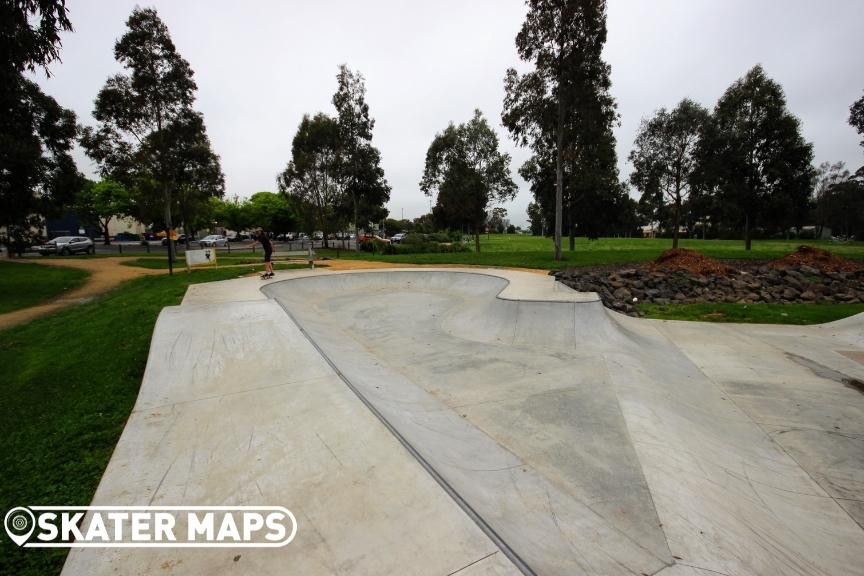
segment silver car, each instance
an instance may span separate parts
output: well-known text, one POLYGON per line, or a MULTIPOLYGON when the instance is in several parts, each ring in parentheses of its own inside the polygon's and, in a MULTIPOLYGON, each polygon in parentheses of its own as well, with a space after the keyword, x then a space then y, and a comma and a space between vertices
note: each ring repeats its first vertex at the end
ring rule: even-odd
POLYGON ((95 247, 93 242, 90 238, 78 236, 64 236, 55 238, 42 245, 34 247, 34 250, 45 256, 52 254, 67 255, 78 253, 95 254, 95 247))
POLYGON ((228 246, 228 238, 222 235, 209 235, 199 240, 199 245, 203 247, 224 247, 228 246))

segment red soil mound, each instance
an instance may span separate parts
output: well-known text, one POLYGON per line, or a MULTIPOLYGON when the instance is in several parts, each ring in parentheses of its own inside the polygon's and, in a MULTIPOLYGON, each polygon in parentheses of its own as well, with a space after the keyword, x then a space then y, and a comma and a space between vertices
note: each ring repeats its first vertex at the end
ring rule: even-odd
POLYGON ((712 258, 705 256, 696 251, 688 249, 677 248, 664 251, 658 258, 648 265, 651 269, 670 271, 681 271, 696 275, 724 275, 729 273, 733 270, 729 267, 712 258))
POLYGON ((771 263, 770 266, 774 268, 796 268, 804 265, 812 267, 824 272, 854 272, 860 270, 861 266, 854 262, 838 256, 834 255, 826 250, 806 245, 802 245, 793 253, 771 263))

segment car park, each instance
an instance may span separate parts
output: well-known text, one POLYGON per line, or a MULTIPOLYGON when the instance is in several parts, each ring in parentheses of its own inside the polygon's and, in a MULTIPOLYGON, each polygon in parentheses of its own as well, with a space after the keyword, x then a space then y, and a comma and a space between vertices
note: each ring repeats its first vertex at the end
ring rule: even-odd
POLYGON ((228 238, 222 235, 209 235, 201 239, 198 243, 201 247, 228 247, 228 238))
POLYGON ((69 255, 79 253, 95 254, 95 247, 93 242, 89 237, 75 236, 65 236, 55 238, 41 245, 32 248, 43 256, 52 254, 63 255, 69 255))

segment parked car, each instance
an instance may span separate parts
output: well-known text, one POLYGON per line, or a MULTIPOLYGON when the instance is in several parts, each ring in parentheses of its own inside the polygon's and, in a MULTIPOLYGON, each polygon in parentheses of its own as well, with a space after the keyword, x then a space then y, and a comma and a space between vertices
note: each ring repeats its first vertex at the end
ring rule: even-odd
POLYGON ((209 235, 201 239, 198 243, 201 247, 228 247, 228 238, 222 235, 209 235))
POLYGON ((322 231, 317 231, 313 232, 313 239, 316 240, 322 240, 324 239, 324 235, 322 231))
POLYGON ((34 247, 34 251, 38 251, 41 255, 46 256, 51 254, 68 255, 78 253, 82 253, 95 254, 95 247, 93 242, 90 238, 78 236, 64 236, 55 238, 41 245, 34 247))
POLYGON ((400 243, 404 240, 407 235, 406 233, 396 233, 398 234, 394 234, 391 238, 391 242, 394 243, 400 243))

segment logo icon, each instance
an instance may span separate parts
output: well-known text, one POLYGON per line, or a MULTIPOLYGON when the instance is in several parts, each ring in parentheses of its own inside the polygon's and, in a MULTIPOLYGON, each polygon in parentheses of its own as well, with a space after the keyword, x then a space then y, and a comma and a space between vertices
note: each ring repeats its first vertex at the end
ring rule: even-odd
POLYGON ((31 535, 35 527, 35 517, 31 511, 25 507, 16 507, 8 511, 4 519, 4 524, 6 531, 9 536, 17 545, 21 546, 31 535))

